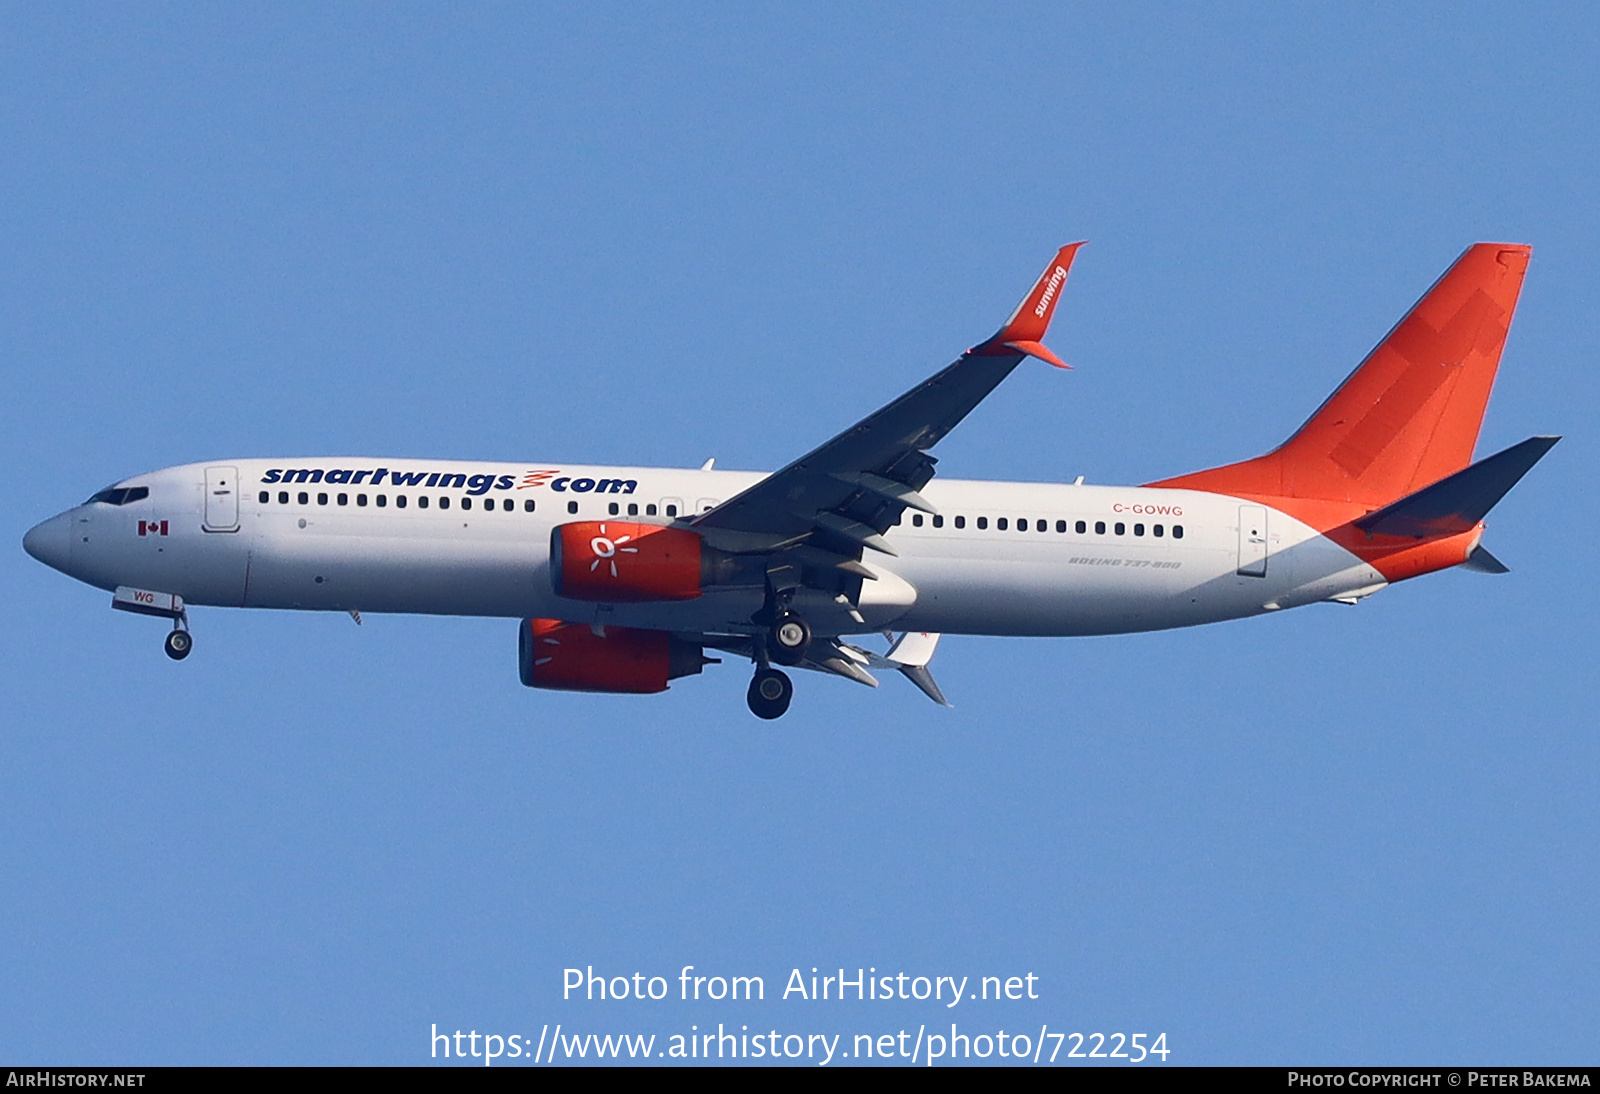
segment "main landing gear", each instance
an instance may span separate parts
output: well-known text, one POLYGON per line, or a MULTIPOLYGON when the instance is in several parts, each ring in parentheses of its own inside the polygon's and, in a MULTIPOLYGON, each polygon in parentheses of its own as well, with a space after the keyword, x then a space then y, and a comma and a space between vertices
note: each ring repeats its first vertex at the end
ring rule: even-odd
POLYGON ((787 675, 781 671, 770 667, 762 667, 757 670, 747 693, 747 700, 752 713, 765 720, 773 720, 783 715, 789 707, 793 694, 793 684, 787 675))
POLYGON ((772 660, 786 666, 798 665, 804 658, 812 639, 812 633, 808 624, 797 614, 786 611, 778 615, 768 632, 768 651, 772 660))
POLYGON ((785 673, 771 666, 769 661, 788 666, 798 665, 804 658, 812 641, 812 630, 798 614, 785 610, 778 613, 770 626, 763 642, 757 637, 757 669, 747 694, 748 706, 756 716, 765 720, 772 720, 782 716, 789 708, 793 695, 793 684, 785 673))

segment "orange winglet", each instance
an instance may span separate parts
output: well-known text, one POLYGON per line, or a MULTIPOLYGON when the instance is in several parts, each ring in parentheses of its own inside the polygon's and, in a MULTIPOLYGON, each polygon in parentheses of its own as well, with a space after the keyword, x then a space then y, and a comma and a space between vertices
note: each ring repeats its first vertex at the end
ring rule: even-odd
POLYGON ((1022 340, 1004 343, 1005 347, 1043 360, 1059 368, 1070 369, 1071 367, 1041 343, 1037 341, 1022 340))
POLYGON ((1042 339, 1049 326, 1076 253, 1083 244, 1081 240, 1061 248, 1030 291, 1000 330, 988 340, 971 349, 969 353, 982 356, 1000 356, 1016 353, 1037 357, 1061 368, 1070 367, 1042 344, 1042 339))

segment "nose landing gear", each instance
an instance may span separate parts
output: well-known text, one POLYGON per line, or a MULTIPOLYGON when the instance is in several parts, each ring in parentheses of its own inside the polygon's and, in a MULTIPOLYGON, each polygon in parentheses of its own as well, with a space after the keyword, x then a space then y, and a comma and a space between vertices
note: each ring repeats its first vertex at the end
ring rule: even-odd
POLYGON ((793 685, 788 676, 780 670, 764 667, 757 670, 748 690, 747 699, 750 710, 758 717, 767 720, 773 720, 783 715, 789 707, 793 694, 793 685))
POLYGON ((164 643, 164 649, 168 657, 176 661, 180 661, 187 657, 193 648, 192 635, 185 629, 174 628, 168 635, 164 643))
POLYGON ((193 641, 188 629, 186 609, 181 595, 120 586, 115 590, 112 602, 113 609, 172 620, 172 629, 164 643, 164 649, 168 657, 175 661, 182 661, 192 651, 193 641))

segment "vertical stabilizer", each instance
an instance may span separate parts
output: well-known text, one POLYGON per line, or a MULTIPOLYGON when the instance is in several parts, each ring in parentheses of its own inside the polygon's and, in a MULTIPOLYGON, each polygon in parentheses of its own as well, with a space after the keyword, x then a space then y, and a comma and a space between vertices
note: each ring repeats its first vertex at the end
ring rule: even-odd
POLYGON ((1531 252, 1526 245, 1479 243, 1469 248, 1302 427, 1279 448, 1262 457, 1150 484, 1240 495, 1315 499, 1382 505, 1416 491, 1469 465, 1531 252))

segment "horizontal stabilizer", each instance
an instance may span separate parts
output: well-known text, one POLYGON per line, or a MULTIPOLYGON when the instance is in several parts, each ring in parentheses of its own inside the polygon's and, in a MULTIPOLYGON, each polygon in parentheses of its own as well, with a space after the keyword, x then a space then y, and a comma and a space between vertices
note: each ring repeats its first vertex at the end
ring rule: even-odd
POLYGON ((1461 568, 1477 572, 1492 574, 1502 574, 1510 572, 1509 568, 1494 556, 1486 549, 1480 545, 1474 549, 1465 562, 1461 564, 1461 568))
POLYGON ((1552 436, 1530 438, 1464 469, 1355 521, 1355 525, 1371 534, 1420 538, 1464 533, 1475 527, 1493 507, 1560 438, 1552 436))

